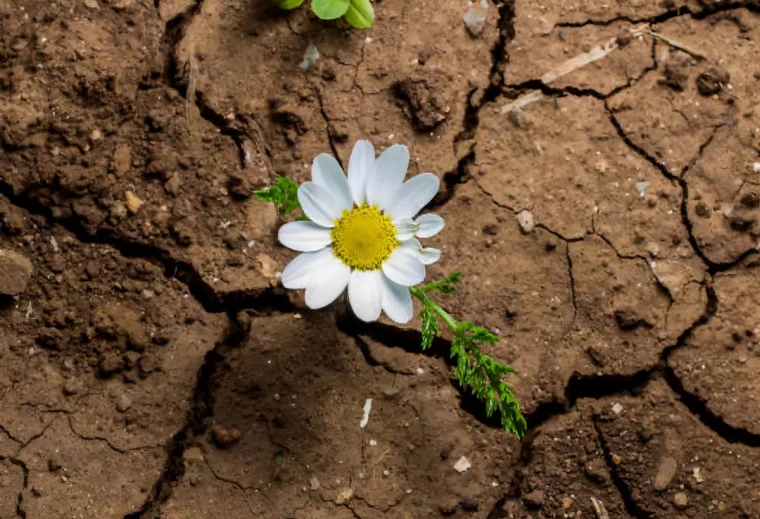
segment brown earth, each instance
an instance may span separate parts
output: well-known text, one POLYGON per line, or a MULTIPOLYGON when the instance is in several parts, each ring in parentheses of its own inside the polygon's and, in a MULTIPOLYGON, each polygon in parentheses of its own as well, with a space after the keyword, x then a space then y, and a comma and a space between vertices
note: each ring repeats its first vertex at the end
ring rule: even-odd
POLYGON ((318 20, 305 8, 284 14, 264 0, 0 0, 0 518, 65 519, 316 518, 737 518, 760 519, 760 472, 760 255, 760 4, 755 0, 610 0, 493 0, 482 31, 473 36, 462 23, 467 1, 375 0, 377 26, 365 32, 318 20), (445 335, 426 356, 419 352, 419 323, 359 325, 340 302, 323 312, 307 311, 298 295, 278 287, 277 275, 293 256, 274 239, 283 218, 251 195, 279 175, 305 181, 313 156, 331 151, 345 164, 354 140, 370 138, 379 150, 399 141, 410 147, 413 174, 431 170, 444 180, 431 208, 446 218, 446 230, 430 241, 444 252, 430 279, 461 270, 465 281, 444 303, 456 317, 483 323, 503 339, 487 352, 518 369, 512 380, 531 428, 523 442, 506 436, 451 376, 445 335), (307 71, 299 68, 309 43, 321 56, 307 71), (359 425, 366 400, 373 403, 366 428, 359 425), (453 466, 464 455, 472 467, 460 474, 453 466))

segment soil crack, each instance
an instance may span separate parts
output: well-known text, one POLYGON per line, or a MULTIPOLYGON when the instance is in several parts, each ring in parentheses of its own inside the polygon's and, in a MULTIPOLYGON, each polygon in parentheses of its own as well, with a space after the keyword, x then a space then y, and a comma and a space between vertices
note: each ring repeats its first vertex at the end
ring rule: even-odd
POLYGON ((690 16, 696 20, 700 20, 717 13, 729 11, 744 8, 754 12, 760 12, 760 6, 751 2, 731 2, 727 3, 703 8, 704 9, 695 12, 688 6, 682 6, 676 9, 670 10, 657 15, 643 18, 637 18, 625 15, 616 16, 608 19, 596 20, 598 19, 589 19, 578 22, 559 22, 554 27, 573 27, 598 26, 608 26, 620 22, 627 22, 633 24, 640 24, 645 23, 654 25, 663 23, 678 17, 685 16, 690 16))
POLYGON ((612 452, 599 424, 600 419, 600 415, 595 415, 592 420, 601 448, 602 446, 603 455, 609 471, 610 477, 622 500, 627 513, 633 517, 640 519, 653 517, 650 513, 641 508, 634 498, 631 490, 625 483, 620 473, 619 467, 614 458, 614 453, 612 452))

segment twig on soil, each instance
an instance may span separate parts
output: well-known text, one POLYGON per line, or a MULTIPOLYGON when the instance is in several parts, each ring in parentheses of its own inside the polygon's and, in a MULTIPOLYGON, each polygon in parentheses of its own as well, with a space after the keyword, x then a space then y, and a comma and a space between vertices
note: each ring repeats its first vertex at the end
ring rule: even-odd
MULTIPOLYGON (((573 57, 561 63, 556 67, 542 76, 540 80, 544 85, 548 85, 553 82, 589 64, 599 60, 605 57, 620 47, 620 37, 616 37, 610 39, 603 43, 590 49, 588 52, 584 52, 573 57)), ((516 108, 521 108, 544 97, 542 93, 538 90, 532 90, 524 95, 501 108, 501 113, 506 114, 516 108)), ((629 31, 632 37, 638 37, 647 34, 655 37, 655 34, 651 32, 646 24, 631 28, 629 31)))
POLYGON ((652 31, 647 28, 641 30, 641 32, 653 37, 653 38, 661 40, 670 46, 686 53, 699 60, 706 60, 707 58, 704 54, 672 39, 662 34, 652 31))
POLYGON ((191 48, 188 61, 189 65, 188 80, 188 85, 186 94, 185 113, 186 125, 189 132, 190 129, 190 121, 192 110, 192 108, 195 104, 197 81, 197 71, 198 65, 194 55, 194 49, 191 48))

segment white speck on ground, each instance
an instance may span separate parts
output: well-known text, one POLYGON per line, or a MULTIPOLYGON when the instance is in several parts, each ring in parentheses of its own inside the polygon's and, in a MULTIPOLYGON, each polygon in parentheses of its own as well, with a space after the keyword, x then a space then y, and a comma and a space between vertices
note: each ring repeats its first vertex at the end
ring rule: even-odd
POLYGON ((372 398, 366 400, 363 409, 363 417, 360 423, 360 428, 364 428, 367 424, 369 419, 370 412, 372 407, 372 398))
POLYGON ((472 466, 470 461, 464 456, 463 456, 459 458, 459 459, 454 465, 454 469, 459 472, 462 473, 468 470, 472 466))

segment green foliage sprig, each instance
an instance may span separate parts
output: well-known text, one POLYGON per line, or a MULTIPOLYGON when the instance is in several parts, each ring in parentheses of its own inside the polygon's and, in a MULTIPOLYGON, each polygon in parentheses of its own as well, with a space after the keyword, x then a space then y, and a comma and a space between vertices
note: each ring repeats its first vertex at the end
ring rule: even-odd
MULTIPOLYGON (((374 20, 374 11, 370 0, 312 0, 311 5, 313 11, 321 20, 330 20, 337 19, 342 17, 353 27, 362 29, 372 27, 374 20)), ((294 9, 300 6, 305 0, 275 0, 280 8, 288 10, 294 9)))
POLYGON ((455 372, 460 385, 471 390, 474 396, 485 403, 486 416, 491 417, 498 410, 501 423, 507 432, 513 434, 519 438, 523 436, 528 425, 520 410, 520 404, 513 394, 513 387, 505 382, 505 377, 516 372, 513 368, 499 362, 482 352, 480 346, 484 344, 496 344, 500 339, 488 330, 469 321, 457 321, 430 296, 431 292, 439 292, 445 295, 453 293, 456 285, 460 281, 461 273, 456 272, 441 280, 418 287, 410 287, 410 292, 422 302, 423 307, 419 314, 422 321, 422 350, 431 346, 435 337, 439 335, 439 319, 447 325, 454 335, 450 350, 450 357, 455 360, 455 372))
POLYGON ((262 201, 274 203, 280 212, 286 215, 291 213, 296 209, 300 208, 300 204, 297 197, 298 188, 298 184, 289 178, 285 177, 277 177, 274 183, 271 187, 253 192, 255 197, 262 201))

